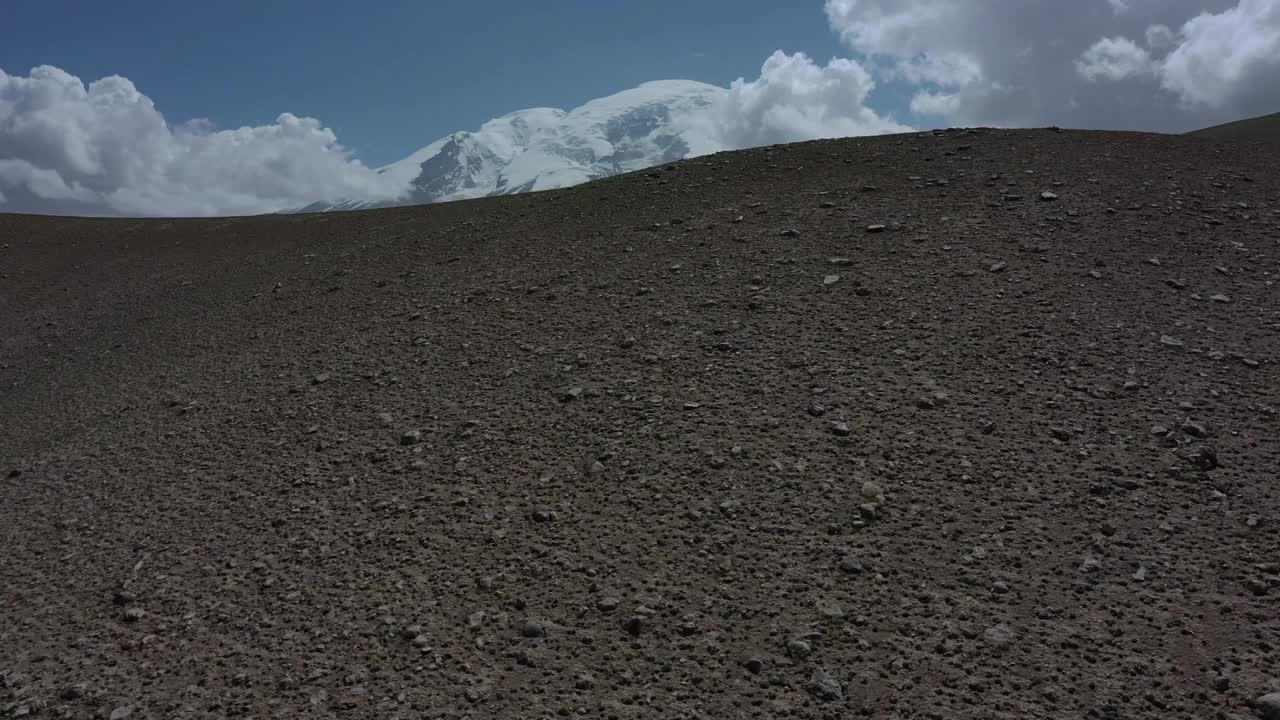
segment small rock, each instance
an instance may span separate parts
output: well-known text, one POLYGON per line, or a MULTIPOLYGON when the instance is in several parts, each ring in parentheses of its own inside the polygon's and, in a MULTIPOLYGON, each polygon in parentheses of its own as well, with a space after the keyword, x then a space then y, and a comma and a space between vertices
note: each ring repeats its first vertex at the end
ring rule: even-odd
POLYGON ((632 616, 625 624, 624 628, 628 634, 637 637, 643 633, 647 627, 648 620, 643 616, 639 615, 632 616))
POLYGON ((328 382, 330 378, 329 374, 325 373, 321 373, 314 375, 311 381, 312 385, 319 385, 328 382))
POLYGON ((400 445, 408 446, 417 444, 421 442, 422 435, 421 430, 408 430, 401 434, 399 441, 400 445))
POLYGON ((991 589, 994 594, 1007 594, 1010 590, 1009 586, 1003 581, 995 581, 993 584, 991 589))
POLYGON ((1254 704, 1259 713, 1264 720, 1280 720, 1280 692, 1272 692, 1256 699, 1254 704))
POLYGON ((885 502, 885 494, 883 488, 876 482, 869 480, 864 482, 861 488, 861 494, 863 498, 869 501, 879 503, 885 502))
POLYGON ((833 285, 839 282, 841 278, 841 276, 834 274, 828 274, 823 279, 823 285, 828 286, 833 285))
POLYGON ((126 622, 137 622, 144 618, 146 613, 141 607, 132 607, 124 611, 123 618, 126 622))
POLYGON ((1058 199, 1058 196, 1054 193, 1050 191, 1045 191, 1040 194, 1041 201, 1053 201, 1058 199))
POLYGON ((1007 626, 1003 624, 999 624, 984 631, 983 639, 990 646, 998 650, 1002 650, 1012 645, 1016 638, 1016 634, 1007 626))
POLYGON ((1208 437, 1209 433, 1207 428, 1204 424, 1196 422, 1188 418, 1182 424, 1180 429, 1186 434, 1193 437, 1202 439, 1208 437))
POLYGON ((810 693, 820 700, 826 702, 840 701, 844 698, 843 690, 840 684, 824 668, 818 668, 813 671, 807 687, 810 693))
POLYGON ((1066 442, 1070 440, 1072 436, 1071 431, 1065 428, 1059 427, 1052 427, 1050 430, 1050 434, 1053 438, 1062 442, 1066 442))
POLYGON ((882 224, 873 224, 867 226, 866 231, 869 233, 879 233, 885 230, 886 226, 882 224))
POLYGON ((807 658, 812 652, 812 646, 808 641, 801 639, 793 639, 788 642, 786 646, 787 655, 793 658, 800 659, 807 658))
POLYGON ((546 636, 546 626, 541 622, 536 620, 530 619, 524 622, 521 627, 521 636, 528 638, 542 638, 546 636))
POLYGON ((551 510, 538 510, 533 512, 531 517, 536 522, 543 523, 552 522, 558 520, 558 512, 551 510))
POLYGON ((482 626, 486 616, 485 612, 481 610, 473 613, 468 617, 468 626, 473 629, 478 628, 482 626))
POLYGON ((1178 338, 1168 335, 1162 335, 1160 338, 1160 343, 1169 347, 1183 347, 1184 343, 1178 338))
POLYGON ((851 427, 845 422, 837 422, 832 424, 831 430, 834 435, 841 437, 848 437, 851 433, 851 427))
POLYGON ((612 612, 620 606, 621 602, 619 598, 607 596, 598 600, 596 604, 597 609, 603 612, 612 612))
POLYGON ((65 701, 72 701, 82 698, 86 693, 88 687, 87 683, 80 682, 63 688, 59 695, 60 698, 65 701))
POLYGON ((109 720, 125 720, 131 716, 133 712, 132 706, 119 706, 112 710, 109 716, 109 720))
POLYGON ((411 640, 422 634, 422 626, 417 624, 413 624, 405 627, 401 630, 401 637, 407 640, 411 640))
POLYGON ((1007 267, 1007 263, 1003 262, 998 262, 993 264, 989 267, 989 271, 993 273, 998 273, 1004 271, 1007 267))
POLYGON ((1217 303, 1221 303, 1225 304, 1233 302, 1230 297, 1224 294, 1219 293, 1210 296, 1210 300, 1217 303))
POLYGON ((1147 568, 1144 566, 1140 566, 1132 575, 1132 579, 1139 582, 1144 581, 1147 575, 1147 568))
POLYGON ((754 675, 758 675, 762 672, 765 666, 764 660, 758 656, 753 656, 746 658, 741 665, 749 672, 754 675))
POLYGON ((380 424, 385 427, 391 425, 393 421, 393 416, 389 413, 384 412, 378 414, 377 418, 380 424))
POLYGON ((1195 468, 1204 471, 1214 470, 1219 467, 1219 462, 1215 452, 1212 448, 1202 445, 1193 445, 1179 451, 1178 455, 1189 463, 1195 468))
POLYGON ((785 237, 796 237, 800 235, 799 231, 795 229, 783 229, 779 234, 780 236, 785 237))
POLYGON ((1102 569, 1102 565, 1101 561, 1095 558, 1086 558, 1082 563, 1080 567, 1080 571, 1086 573, 1096 573, 1102 569))
POLYGON ((841 572, 850 575, 857 575, 864 572, 864 567, 858 559, 852 556, 846 556, 840 560, 838 567, 841 572))
POLYGON ((581 387, 572 387, 562 391, 559 398, 564 402, 574 401, 580 399, 584 393, 584 389, 581 387))

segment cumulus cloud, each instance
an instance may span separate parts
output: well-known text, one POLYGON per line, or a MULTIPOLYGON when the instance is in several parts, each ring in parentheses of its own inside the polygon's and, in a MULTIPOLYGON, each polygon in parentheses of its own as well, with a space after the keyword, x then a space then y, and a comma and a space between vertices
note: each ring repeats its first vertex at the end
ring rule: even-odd
POLYGON ((726 96, 711 111, 707 119, 715 125, 715 133, 720 145, 729 148, 742 148, 815 139, 907 131, 911 129, 879 114, 866 105, 868 96, 875 87, 875 81, 861 65, 853 60, 836 58, 821 66, 802 53, 788 54, 778 50, 764 62, 759 77, 750 81, 740 78, 732 83, 726 96))
POLYGON ((1250 114, 1273 111, 1280 107, 1280 14, 1280 0, 939 0, 824 0, 829 24, 879 80, 906 84, 914 114, 943 116, 953 124, 1035 126, 1048 124, 1175 131, 1250 114))
POLYGON ((1119 80, 1152 71, 1152 59, 1148 52, 1127 38, 1102 38, 1088 49, 1076 62, 1078 72, 1088 80, 1096 80, 1100 79, 1119 80))
POLYGON ((248 214, 274 211, 319 200, 389 198, 402 191, 356 160, 319 121, 284 113, 271 125, 217 131, 201 120, 171 127, 149 98, 124 77, 110 76, 88 84, 56 67, 40 66, 24 77, 0 73, 0 191, 6 199, 4 209, 12 211, 65 211, 92 214, 154 215, 248 214))

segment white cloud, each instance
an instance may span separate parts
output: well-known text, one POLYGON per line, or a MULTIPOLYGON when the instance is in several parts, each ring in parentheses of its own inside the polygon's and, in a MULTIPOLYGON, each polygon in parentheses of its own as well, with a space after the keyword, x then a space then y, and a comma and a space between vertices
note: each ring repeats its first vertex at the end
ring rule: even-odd
POLYGON ((1182 25, 1179 44, 1162 60, 1160 72, 1162 86, 1178 95, 1186 104, 1219 107, 1237 103, 1253 104, 1260 100, 1273 108, 1280 103, 1280 0, 1241 0, 1237 6, 1221 13, 1201 13, 1182 25))
POLYGON ((1175 131, 1275 109, 1280 105, 1280 82, 1275 81, 1280 50, 1280 0, 951 0, 824 0, 829 24, 881 82, 905 84, 914 113, 945 116, 952 124, 1041 126, 1045 124, 1175 131))
POLYGON ((741 148, 814 139, 908 131, 907 127, 877 113, 865 104, 875 84, 870 74, 857 62, 847 59, 833 59, 822 67, 802 53, 790 55, 778 50, 764 62, 759 77, 751 82, 741 78, 732 83, 727 94, 704 120, 714 124, 713 135, 724 148, 741 148))
POLYGON ((1150 54, 1127 38, 1118 37, 1101 39, 1088 49, 1076 62, 1078 72, 1085 78, 1092 81, 1100 79, 1119 80, 1150 72, 1153 68, 1150 54))
POLYGON ((402 190, 357 161, 318 120, 283 114, 271 125, 217 131, 201 120, 171 127, 149 99, 124 77, 110 76, 88 84, 56 67, 40 66, 25 77, 0 73, 0 190, 8 199, 5 210, 36 210, 67 207, 62 201, 74 201, 74 211, 99 214, 156 215, 246 214, 268 212, 324 199, 393 197, 402 190))

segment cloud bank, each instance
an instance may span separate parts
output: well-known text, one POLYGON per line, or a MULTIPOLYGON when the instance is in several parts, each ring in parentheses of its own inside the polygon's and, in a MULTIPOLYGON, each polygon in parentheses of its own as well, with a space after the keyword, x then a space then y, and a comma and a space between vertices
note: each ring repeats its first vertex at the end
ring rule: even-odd
POLYGON ((1128 128, 1173 131, 1280 110, 1280 0, 862 0, 825 0, 828 23, 877 78, 897 83, 911 95, 910 107, 918 116, 933 116, 936 124, 1026 126, 1057 124, 1081 127, 1128 128))
POLYGON ((267 212, 321 198, 384 198, 399 190, 357 161, 318 120, 283 113, 270 125, 217 131, 201 120, 172 127, 143 94, 126 77, 110 76, 85 85, 80 79, 52 66, 39 66, 24 77, 0 73, 0 191, 10 201, 1 209, 42 211, 46 206, 94 214, 153 215, 249 214, 267 212))

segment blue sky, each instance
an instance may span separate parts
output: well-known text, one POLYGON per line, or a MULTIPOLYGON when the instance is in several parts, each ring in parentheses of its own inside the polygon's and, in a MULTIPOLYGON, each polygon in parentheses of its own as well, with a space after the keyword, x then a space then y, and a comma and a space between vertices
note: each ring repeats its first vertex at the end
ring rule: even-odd
POLYGON ((318 118, 365 162, 375 166, 397 160, 434 139, 516 109, 535 106, 568 107, 654 79, 694 79, 725 86, 738 77, 756 78, 762 62, 775 50, 802 51, 821 61, 846 53, 829 27, 820 2, 780 2, 776 0, 653 0, 646 2, 578 0, 459 2, 312 0, 223 0, 218 2, 39 0, 6 6, 0 69, 22 75, 35 65, 52 64, 88 82, 111 73, 127 77, 152 99, 171 124, 206 117, 222 128, 271 123, 282 111, 318 118))

